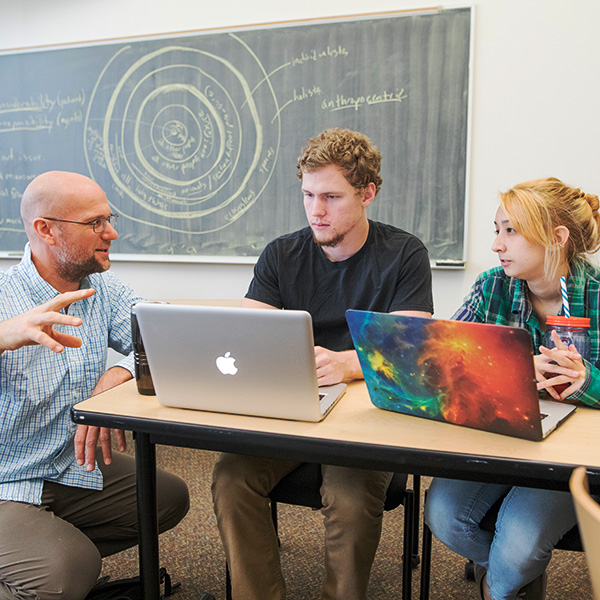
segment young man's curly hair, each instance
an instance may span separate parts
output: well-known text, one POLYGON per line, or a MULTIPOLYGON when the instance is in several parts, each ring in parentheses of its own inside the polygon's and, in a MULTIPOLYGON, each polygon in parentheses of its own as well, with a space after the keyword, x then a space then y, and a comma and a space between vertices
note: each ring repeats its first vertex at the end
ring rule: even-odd
POLYGON ((381 166, 381 155, 378 149, 366 135, 347 129, 331 128, 325 130, 320 134, 310 139, 298 159, 297 170, 297 175, 301 180, 304 173, 309 173, 333 164, 341 169, 348 182, 357 190, 362 190, 371 182, 375 184, 377 194, 383 182, 379 174, 381 166))

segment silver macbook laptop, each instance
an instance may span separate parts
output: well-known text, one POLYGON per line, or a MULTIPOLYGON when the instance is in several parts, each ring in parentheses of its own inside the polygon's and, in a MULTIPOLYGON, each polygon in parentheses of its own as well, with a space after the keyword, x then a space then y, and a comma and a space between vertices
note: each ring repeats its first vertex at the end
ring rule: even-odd
POLYGON ((345 383, 318 389, 315 362, 311 314, 302 311, 236 308, 140 303, 134 306, 158 401, 163 405, 191 409, 316 422, 325 417, 346 390, 345 383))
POLYGON ((524 329, 490 324, 422 318, 372 312, 348 310, 346 316, 372 402, 378 407, 393 411, 507 435, 534 440, 542 440, 569 416, 576 408, 569 404, 539 399, 535 377, 531 335, 524 329))

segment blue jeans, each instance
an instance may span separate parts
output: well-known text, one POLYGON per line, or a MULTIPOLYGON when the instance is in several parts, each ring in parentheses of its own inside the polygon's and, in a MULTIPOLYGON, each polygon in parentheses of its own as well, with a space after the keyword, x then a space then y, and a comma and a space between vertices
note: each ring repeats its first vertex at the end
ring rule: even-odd
POLYGON ((551 558, 552 551, 562 536, 576 524, 576 517, 570 493, 520 487, 436 478, 431 485, 426 502, 425 519, 434 535, 452 550, 487 569, 487 580, 493 600, 515 600, 518 590, 543 573, 551 558), (481 529, 480 522, 491 507, 503 497, 494 532, 481 529))

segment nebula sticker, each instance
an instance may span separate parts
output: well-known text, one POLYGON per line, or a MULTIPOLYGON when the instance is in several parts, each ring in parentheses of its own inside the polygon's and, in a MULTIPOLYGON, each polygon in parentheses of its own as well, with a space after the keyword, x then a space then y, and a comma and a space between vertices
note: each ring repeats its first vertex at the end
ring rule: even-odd
POLYGON ((393 315, 349 310, 347 317, 366 381, 374 404, 382 408, 460 425, 523 437, 534 437, 539 428, 539 412, 533 367, 533 351, 527 331, 502 326, 439 320, 400 317, 393 315), (520 344, 526 347, 526 361, 522 352, 514 351, 520 344), (524 401, 527 396, 534 402, 524 401))

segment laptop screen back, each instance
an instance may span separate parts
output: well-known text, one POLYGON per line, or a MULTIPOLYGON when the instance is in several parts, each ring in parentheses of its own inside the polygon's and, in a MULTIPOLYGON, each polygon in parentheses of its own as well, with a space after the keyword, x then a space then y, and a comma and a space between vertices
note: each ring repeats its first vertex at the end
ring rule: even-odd
POLYGON ((531 337, 525 329, 488 324, 432 319, 359 311, 347 311, 347 319, 372 401, 380 408, 488 431, 537 440, 542 439, 539 401, 535 378, 531 337))
MULTIPOLYGON (((306 312, 297 311, 139 303, 135 308, 150 369, 159 402, 168 406, 249 415, 315 421, 323 419, 316 374, 311 316, 306 312)), ((336 386, 341 395, 346 385, 336 386)))

